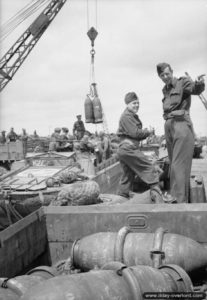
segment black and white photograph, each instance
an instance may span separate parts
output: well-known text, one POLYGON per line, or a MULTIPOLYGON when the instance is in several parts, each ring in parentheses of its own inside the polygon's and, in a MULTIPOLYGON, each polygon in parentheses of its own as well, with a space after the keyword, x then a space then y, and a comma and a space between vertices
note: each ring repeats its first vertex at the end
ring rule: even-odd
POLYGON ((207 0, 0 0, 0 300, 76 300, 207 299, 207 94, 206 90, 207 66, 207 0))

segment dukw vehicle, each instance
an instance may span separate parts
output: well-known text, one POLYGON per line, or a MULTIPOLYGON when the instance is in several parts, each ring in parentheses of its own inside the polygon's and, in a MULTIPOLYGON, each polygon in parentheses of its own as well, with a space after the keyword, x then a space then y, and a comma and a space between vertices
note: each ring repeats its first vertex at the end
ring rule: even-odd
POLYGON ((116 168, 118 157, 114 155, 96 166, 94 164, 94 156, 89 153, 61 152, 56 152, 50 151, 45 153, 36 153, 28 154, 24 160, 18 162, 19 167, 16 169, 7 173, 1 177, 0 182, 1 197, 7 193, 12 197, 12 199, 20 201, 25 199, 25 198, 37 196, 40 192, 44 195, 56 195, 63 185, 70 183, 78 179, 88 179, 95 180, 100 185, 101 193, 112 192, 117 184, 116 176, 119 180, 120 171, 116 168), (67 171, 69 175, 73 175, 76 177, 67 178, 67 171))
POLYGON ((0 230, 1 230, 21 219, 42 206, 46 206, 51 204, 62 205, 83 205, 101 203, 105 201, 115 201, 114 197, 106 198, 101 197, 102 194, 111 194, 116 193, 117 186, 120 179, 120 173, 121 171, 119 163, 115 154, 95 167, 94 162, 94 155, 90 153, 72 152, 55 152, 51 151, 43 153, 28 153, 25 159, 17 162, 18 168, 11 171, 1 176, 0 181, 0 230))

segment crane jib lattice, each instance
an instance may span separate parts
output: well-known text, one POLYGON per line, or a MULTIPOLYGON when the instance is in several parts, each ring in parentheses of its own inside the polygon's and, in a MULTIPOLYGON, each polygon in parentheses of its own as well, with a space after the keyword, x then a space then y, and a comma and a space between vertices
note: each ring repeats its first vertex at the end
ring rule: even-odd
POLYGON ((43 11, 18 39, 15 43, 2 58, 0 61, 0 90, 1 92, 4 88, 12 78, 24 61, 36 44, 49 25, 58 13, 63 6, 67 0, 52 0, 43 11))

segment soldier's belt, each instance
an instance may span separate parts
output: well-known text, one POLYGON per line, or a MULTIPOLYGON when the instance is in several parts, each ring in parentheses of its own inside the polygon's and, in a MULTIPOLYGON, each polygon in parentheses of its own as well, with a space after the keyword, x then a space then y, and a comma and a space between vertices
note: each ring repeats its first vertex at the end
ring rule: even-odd
POLYGON ((165 120, 171 119, 180 120, 185 120, 185 116, 187 116, 190 114, 185 110, 176 110, 174 111, 173 111, 167 114, 164 114, 163 117, 165 120))
POLYGON ((120 147, 122 144, 126 144, 138 147, 139 145, 139 141, 134 141, 134 142, 129 139, 126 138, 122 140, 121 141, 119 145, 120 147))

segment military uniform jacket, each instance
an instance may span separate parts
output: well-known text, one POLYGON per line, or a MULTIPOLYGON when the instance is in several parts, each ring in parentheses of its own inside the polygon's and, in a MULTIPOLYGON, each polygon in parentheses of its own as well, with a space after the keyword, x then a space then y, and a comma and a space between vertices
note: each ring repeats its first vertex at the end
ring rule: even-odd
POLYGON ((170 113, 175 112, 173 111, 183 110, 187 112, 189 112, 189 111, 191 104, 191 95, 197 95, 201 94, 204 90, 205 88, 205 84, 201 82, 195 82, 190 79, 191 78, 186 77, 182 77, 178 79, 177 78, 173 78, 172 82, 169 86, 165 85, 162 91, 163 91, 164 98, 162 100, 163 104, 164 118, 170 113))
POLYGON ((16 141, 17 137, 18 137, 16 133, 14 132, 9 132, 7 135, 7 139, 11 141, 16 141))
POLYGON ((122 114, 119 121, 119 127, 117 133, 117 134, 121 139, 121 140, 125 139, 129 139, 134 142, 143 140, 143 139, 147 138, 150 134, 148 130, 146 129, 143 130, 142 127, 142 123, 137 114, 132 113, 127 107, 122 114))
POLYGON ((75 131, 84 132, 85 130, 84 124, 83 121, 77 121, 74 123, 73 132, 75 131))

